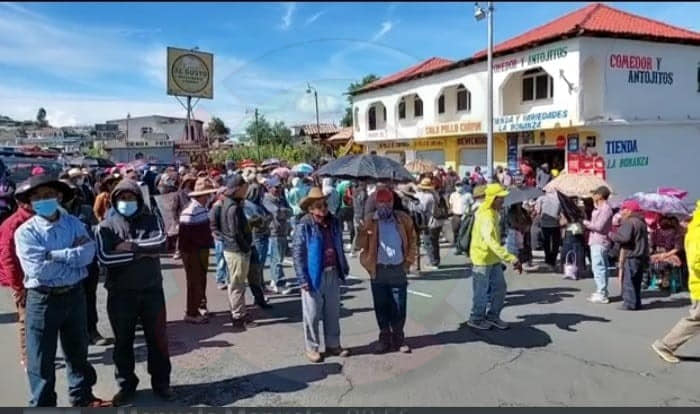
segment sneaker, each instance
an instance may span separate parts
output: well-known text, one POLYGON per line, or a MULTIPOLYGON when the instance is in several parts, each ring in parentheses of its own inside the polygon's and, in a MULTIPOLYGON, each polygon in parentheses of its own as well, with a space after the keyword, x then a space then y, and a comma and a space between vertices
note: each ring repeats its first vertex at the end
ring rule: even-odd
POLYGON ((195 316, 185 315, 184 319, 184 322, 194 324, 203 324, 208 323, 209 319, 204 316, 200 315, 195 316))
POLYGON ((313 363, 318 363, 322 362, 323 358, 323 357, 319 352, 315 351, 306 351, 306 356, 309 361, 313 363))
POLYGON ((486 321, 474 321, 470 319, 471 320, 467 321, 467 325, 472 328, 480 330, 490 330, 492 326, 492 324, 486 321))
POLYGON ((131 402, 135 395, 135 391, 131 390, 126 390, 122 389, 113 396, 112 403, 114 407, 117 407, 125 405, 131 402))
POLYGON ((404 344, 399 347, 399 352, 407 354, 412 352, 410 347, 408 345, 404 344))
POLYGON ((283 295, 290 295, 294 290, 294 288, 293 287, 285 286, 280 290, 280 294, 283 295))
POLYGON ((222 290, 227 290, 228 286, 226 283, 217 283, 217 289, 222 290))
POLYGON ((665 360, 667 362, 675 364, 679 363, 680 359, 674 355, 674 353, 664 345, 664 344, 657 340, 650 346, 656 352, 658 356, 665 360))
POLYGON ((163 388, 153 389, 153 392, 156 396, 165 401, 172 401, 174 400, 176 395, 175 394, 171 387, 167 387, 163 388))
POLYGON ((508 323, 499 318, 497 319, 490 320, 492 319, 490 319, 486 321, 487 323, 496 328, 501 330, 505 330, 509 328, 509 327, 508 323))
POLYGON ((610 301, 607 297, 602 295, 602 294, 597 293, 593 293, 588 299, 589 302, 599 304, 608 304, 611 302, 610 301))
POLYGON ((431 265, 426 265, 425 268, 425 270, 430 271, 435 271, 439 270, 439 266, 431 265))
POLYGON ((209 316, 209 311, 206 307, 202 307, 198 309, 198 310, 201 316, 208 318, 209 316))
POLYGON ((106 346, 111 344, 111 341, 101 336, 102 335, 98 332, 96 331, 90 334, 90 343, 91 345, 102 346, 106 346))
POLYGON ((326 351, 327 354, 333 356, 339 356, 343 358, 348 357, 350 354, 348 350, 341 347, 336 347, 338 348, 327 348, 326 351))
POLYGON ((276 294, 280 294, 280 290, 279 288, 274 281, 269 284, 268 289, 270 292, 276 294))
POLYGON ((179 251, 177 252, 173 255, 173 260, 179 260, 181 259, 181 255, 179 251))

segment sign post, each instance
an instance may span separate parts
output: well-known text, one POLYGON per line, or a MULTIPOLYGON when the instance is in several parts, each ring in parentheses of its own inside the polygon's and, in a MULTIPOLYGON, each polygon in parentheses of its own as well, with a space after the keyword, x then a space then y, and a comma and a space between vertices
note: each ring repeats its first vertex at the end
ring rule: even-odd
MULTIPOLYGON (((199 51, 197 47, 190 49, 183 49, 167 47, 167 94, 174 96, 187 111, 185 137, 188 144, 192 141, 191 121, 193 109, 201 99, 213 99, 213 54, 199 51), (183 104, 179 97, 186 97, 186 104, 183 104), (198 98, 196 102, 192 104, 192 97, 198 98)), ((207 150, 210 145, 207 139, 207 150)))

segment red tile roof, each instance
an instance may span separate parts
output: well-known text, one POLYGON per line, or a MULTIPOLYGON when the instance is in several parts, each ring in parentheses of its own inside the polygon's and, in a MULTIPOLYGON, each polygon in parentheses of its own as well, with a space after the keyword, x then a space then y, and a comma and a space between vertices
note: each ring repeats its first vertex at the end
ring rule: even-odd
MULTIPOLYGON (((319 134, 318 129, 316 124, 307 124, 301 126, 300 130, 300 135, 313 137, 319 134)), ((329 135, 334 134, 340 131, 340 128, 334 124, 319 123, 321 135, 329 135)))
MULTIPOLYGON (((593 3, 581 9, 574 11, 555 20, 535 28, 525 33, 498 44, 494 48, 494 55, 500 55, 517 50, 523 49, 569 37, 582 36, 603 36, 677 43, 685 43, 700 44, 700 33, 681 28, 616 9, 600 3, 593 3)), ((486 56, 486 49, 474 54, 474 58, 482 58, 486 56)))
POLYGON ((332 136, 328 138, 327 142, 344 142, 352 138, 353 136, 353 127, 343 127, 339 132, 332 136))
POLYGON ((413 79, 441 69, 446 68, 453 64, 454 62, 450 60, 438 57, 433 57, 399 72, 382 78, 354 91, 357 92, 363 92, 384 87, 413 79))

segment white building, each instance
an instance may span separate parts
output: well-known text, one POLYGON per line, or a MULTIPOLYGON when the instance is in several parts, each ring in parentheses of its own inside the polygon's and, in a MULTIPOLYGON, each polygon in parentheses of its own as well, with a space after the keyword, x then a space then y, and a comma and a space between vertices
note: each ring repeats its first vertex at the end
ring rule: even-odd
MULTIPOLYGON (((700 198, 700 186, 692 175, 684 172, 700 152, 700 34, 627 13, 602 4, 592 4, 495 46, 494 51, 494 157, 496 164, 516 170, 520 160, 526 157, 538 164, 545 162, 558 169, 585 170, 605 176, 621 197, 639 191, 654 191, 657 186, 672 185, 688 189, 694 197, 700 198)), ((456 63, 435 57, 368 85, 354 94, 354 141, 366 145, 369 150, 405 161, 420 158, 457 168, 462 174, 477 165, 486 165, 486 133, 487 71, 485 50, 456 63)))

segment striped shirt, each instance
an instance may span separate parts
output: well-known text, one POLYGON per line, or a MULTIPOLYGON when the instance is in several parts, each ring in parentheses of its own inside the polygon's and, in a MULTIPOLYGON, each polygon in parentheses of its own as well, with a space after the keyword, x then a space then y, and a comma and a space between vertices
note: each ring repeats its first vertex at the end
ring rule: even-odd
POLYGON ((209 219, 209 211, 196 200, 192 199, 182 212, 180 216, 179 235, 179 248, 184 251, 190 251, 210 248, 214 242, 209 219))

